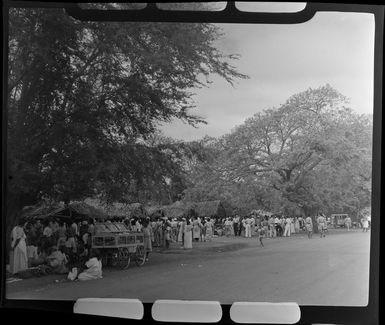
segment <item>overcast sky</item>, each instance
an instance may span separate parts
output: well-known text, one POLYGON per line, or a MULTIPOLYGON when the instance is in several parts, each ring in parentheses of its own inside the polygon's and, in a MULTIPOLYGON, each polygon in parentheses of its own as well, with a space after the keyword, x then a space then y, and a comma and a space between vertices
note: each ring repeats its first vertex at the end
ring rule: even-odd
POLYGON ((235 126, 243 123, 245 119, 264 109, 277 107, 292 95, 310 88, 316 88, 327 83, 351 99, 351 108, 360 113, 373 113, 373 75, 374 53, 374 16, 370 14, 327 12, 317 14, 307 23, 291 25, 279 25, 219 24, 225 34, 217 45, 225 53, 240 53, 240 59, 233 62, 239 72, 249 75, 250 79, 238 81, 233 87, 218 76, 211 76, 212 83, 209 88, 195 90, 196 95, 194 99, 197 107, 192 113, 204 117, 208 124, 202 125, 197 129, 177 121, 160 127, 165 136, 186 140, 197 140, 206 135, 217 137, 230 132, 235 126))

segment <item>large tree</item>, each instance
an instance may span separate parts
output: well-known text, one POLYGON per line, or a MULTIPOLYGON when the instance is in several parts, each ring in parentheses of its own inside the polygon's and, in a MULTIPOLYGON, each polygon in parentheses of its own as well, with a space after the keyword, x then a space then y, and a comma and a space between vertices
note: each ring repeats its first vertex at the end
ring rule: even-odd
POLYGON ((253 208, 256 204, 263 208, 290 213, 299 208, 303 208, 307 214, 319 210, 326 212, 355 212, 360 207, 368 205, 370 201, 372 124, 371 116, 358 115, 346 106, 347 99, 327 84, 316 89, 311 89, 292 96, 280 108, 267 110, 256 114, 229 134, 216 141, 215 146, 219 152, 209 168, 198 165, 195 186, 187 191, 188 198, 205 195, 210 198, 217 195, 253 208))
POLYGON ((166 122, 176 118, 193 125, 205 121, 191 113, 194 106, 192 88, 206 86, 210 74, 218 74, 231 83, 238 78, 245 78, 229 62, 237 56, 221 53, 215 46, 215 41, 221 36, 219 28, 211 24, 82 22, 72 19, 61 9, 46 9, 12 8, 9 13, 8 137, 8 209, 10 217, 24 205, 34 203, 44 196, 67 202, 85 197, 102 191, 106 198, 117 199, 136 186, 144 190, 146 184, 157 182, 161 179, 177 179, 177 166, 171 166, 166 154, 149 145, 148 140, 155 131, 159 122, 166 122))

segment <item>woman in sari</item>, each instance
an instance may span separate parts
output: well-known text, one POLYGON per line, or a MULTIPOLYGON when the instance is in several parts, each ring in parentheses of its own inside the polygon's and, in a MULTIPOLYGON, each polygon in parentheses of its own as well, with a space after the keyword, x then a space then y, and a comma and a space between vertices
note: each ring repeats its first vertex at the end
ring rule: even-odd
POLYGON ((26 236, 22 226, 24 222, 19 221, 17 225, 13 229, 11 235, 11 247, 10 270, 12 274, 16 274, 20 271, 24 270, 28 268, 28 259, 26 243, 26 236))
POLYGON ((194 241, 199 241, 201 234, 201 229, 199 221, 197 217, 195 216, 193 219, 192 225, 193 227, 193 237, 194 241))
POLYGON ((205 230, 206 240, 210 241, 212 240, 213 232, 213 224, 211 220, 212 219, 208 219, 205 224, 205 230))
POLYGON ((184 227, 184 249, 191 249, 192 247, 192 233, 193 227, 190 222, 189 218, 187 218, 186 223, 184 227))
POLYGON ((183 218, 183 219, 179 221, 178 226, 178 237, 177 241, 181 243, 183 248, 183 237, 185 221, 185 218, 183 218))

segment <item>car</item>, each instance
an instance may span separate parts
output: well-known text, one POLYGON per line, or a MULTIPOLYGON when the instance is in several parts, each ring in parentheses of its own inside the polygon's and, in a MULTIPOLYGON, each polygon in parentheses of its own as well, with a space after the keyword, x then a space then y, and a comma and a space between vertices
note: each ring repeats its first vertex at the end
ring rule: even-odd
POLYGON ((341 227, 345 227, 345 220, 348 216, 348 214, 331 214, 331 217, 330 215, 332 226, 333 224, 335 228, 341 227))

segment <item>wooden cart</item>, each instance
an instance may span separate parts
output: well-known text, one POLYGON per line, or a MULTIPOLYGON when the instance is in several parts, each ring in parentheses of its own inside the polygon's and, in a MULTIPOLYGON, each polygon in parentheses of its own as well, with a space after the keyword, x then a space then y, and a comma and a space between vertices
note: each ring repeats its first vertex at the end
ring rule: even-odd
POLYGON ((145 262, 144 238, 142 233, 136 232, 130 232, 122 226, 123 227, 118 227, 119 225, 114 224, 115 227, 120 228, 115 230, 112 226, 105 224, 105 229, 92 237, 92 248, 99 249, 102 255, 102 261, 103 265, 119 266, 120 268, 125 269, 130 265, 131 260, 134 260, 137 266, 142 266, 145 262))

